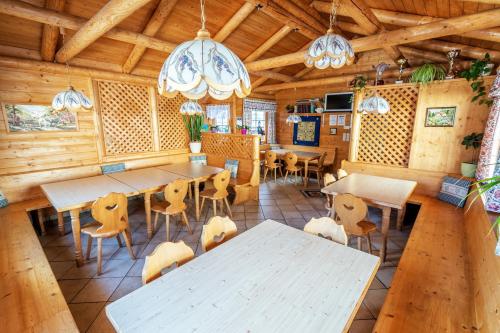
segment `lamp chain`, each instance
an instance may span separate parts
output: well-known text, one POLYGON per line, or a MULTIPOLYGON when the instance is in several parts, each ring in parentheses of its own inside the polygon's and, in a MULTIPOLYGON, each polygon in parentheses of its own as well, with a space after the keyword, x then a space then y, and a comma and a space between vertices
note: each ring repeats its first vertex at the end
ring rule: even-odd
POLYGON ((335 23, 336 19, 336 15, 339 4, 336 0, 332 0, 332 4, 331 8, 330 15, 329 29, 331 30, 333 27, 335 23))
MULTIPOLYGON (((65 65, 66 69, 68 78, 68 86, 71 87, 71 77, 69 69, 69 64, 67 60, 65 63, 65 65)), ((65 45, 65 34, 66 36, 65 28, 61 27, 60 28, 59 30, 62 37, 62 44, 65 45)))
POLYGON ((202 30, 205 30, 205 21, 206 23, 205 14, 205 0, 200 0, 201 14, 201 20, 202 30))

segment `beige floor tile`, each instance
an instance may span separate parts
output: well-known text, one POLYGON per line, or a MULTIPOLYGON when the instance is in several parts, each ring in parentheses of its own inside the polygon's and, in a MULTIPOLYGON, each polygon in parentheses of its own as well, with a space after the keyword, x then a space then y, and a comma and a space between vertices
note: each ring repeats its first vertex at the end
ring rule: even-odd
POLYGON ((374 319, 374 317, 367 307, 364 303, 362 303, 357 313, 356 312, 355 320, 364 319, 374 319))
POLYGON ((142 259, 137 259, 132 267, 127 274, 127 276, 131 276, 140 277, 142 276, 142 270, 144 265, 145 259, 144 259, 140 258, 142 259))
POLYGON ((120 284, 113 293, 110 298, 109 301, 115 301, 142 286, 142 278, 140 277, 125 277, 121 282, 120 284))
POLYGON ((100 302, 96 303, 90 303, 68 304, 71 312, 80 331, 80 332, 84 332, 90 327, 97 317, 100 312, 103 308, 106 302, 100 302))
POLYGON ((375 277, 372 282, 369 288, 370 290, 375 289, 385 289, 385 286, 375 277))
POLYGON ((349 333, 371 333, 375 324, 376 320, 354 320, 349 330, 349 333))
POLYGON ((286 220, 291 219, 303 219, 302 215, 300 212, 296 211, 286 210, 282 210, 282 214, 286 220))
POLYGON ((49 262, 56 279, 60 279, 65 273, 73 267, 77 267, 74 260, 72 261, 56 262, 50 261, 52 262, 49 262))
MULTIPOLYGON (((114 253, 110 259, 121 259, 126 260, 124 259, 132 260, 126 246, 120 248, 114 253)), ((145 244, 140 244, 136 245, 132 245, 132 251, 135 257, 137 258, 147 245, 145 244)))
MULTIPOLYGON (((102 310, 99 313, 97 317, 88 330, 87 333, 112 333, 116 332, 107 317, 105 311, 105 305, 102 310)), ((106 303, 106 305, 110 304, 111 303, 106 303)))
POLYGON ((261 211, 260 206, 244 206, 244 209, 245 213, 256 213, 261 211))
MULTIPOLYGON (((87 262, 82 266, 78 268, 74 262, 70 269, 65 272, 62 276, 61 279, 76 279, 91 278, 95 276, 97 271, 97 262, 95 259, 87 262)), ((105 264, 105 260, 103 260, 103 265, 105 264)))
POLYGON ((102 270, 102 274, 93 278, 121 277, 125 277, 128 272, 134 264, 134 260, 130 259, 111 259, 106 261, 103 265, 102 270))
MULTIPOLYGON (((114 253, 118 251, 119 247, 120 248, 116 242, 116 238, 114 241, 115 242, 114 244, 104 245, 104 243, 103 242, 102 251, 102 257, 103 259, 107 259, 111 258, 114 253)), ((93 247, 90 256, 91 259, 96 259, 97 257, 97 246, 93 247)), ((93 242, 97 243, 98 242, 95 238, 93 242)), ((125 246, 123 239, 122 241, 124 246, 125 246)), ((85 247, 82 248, 85 249, 85 247)))
POLYGON ((377 278, 381 281, 386 288, 390 288, 392 283, 393 277, 396 270, 396 267, 381 267, 376 274, 377 278))
POLYGON ((245 217, 248 221, 248 219, 253 220, 257 220, 265 218, 263 213, 261 212, 245 212, 245 217))
POLYGON ((367 307, 373 315, 373 316, 378 317, 378 315, 381 309, 388 291, 387 289, 378 289, 374 290, 368 290, 364 300, 364 302, 367 307))
POLYGON ((233 213, 242 212, 246 211, 245 210, 245 206, 241 205, 237 205, 239 206, 231 206, 231 209, 233 213))
POLYGON ((245 223, 246 224, 247 230, 251 228, 252 228, 262 222, 259 221, 261 220, 253 220, 247 219, 245 223))
POLYGON ((78 293, 75 297, 72 302, 76 303, 91 302, 103 302, 107 301, 112 294, 116 289, 121 282, 122 278, 100 278, 98 279, 91 279, 85 287, 85 288, 78 293))
MULTIPOLYGON (((276 200, 272 199, 261 199, 260 201, 260 205, 263 206, 272 206, 276 205, 276 200)), ((273 196, 268 196, 271 197, 273 196)))
POLYGON ((71 301, 78 292, 81 291, 84 286, 88 283, 89 279, 73 279, 71 280, 62 280, 58 281, 61 290, 64 296, 67 303, 71 302, 71 301))

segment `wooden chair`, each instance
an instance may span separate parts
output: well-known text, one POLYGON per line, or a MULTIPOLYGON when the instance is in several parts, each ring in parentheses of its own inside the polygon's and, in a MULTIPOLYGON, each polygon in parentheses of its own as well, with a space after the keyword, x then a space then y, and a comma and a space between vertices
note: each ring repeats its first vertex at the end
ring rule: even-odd
POLYGON ((166 218, 166 233, 167 241, 170 241, 170 216, 176 215, 180 214, 189 232, 192 233, 185 211, 187 207, 184 200, 188 191, 189 181, 182 179, 178 179, 164 187, 164 193, 165 201, 158 201, 155 196, 152 196, 151 210, 156 213, 154 221, 154 229, 156 229, 159 214, 164 214, 166 218))
POLYGON ((316 173, 316 175, 319 187, 321 187, 321 180, 323 176, 324 168, 324 163, 327 156, 327 152, 323 152, 320 157, 317 165, 312 165, 308 167, 308 173, 312 173, 310 172, 316 173))
POLYGON ((237 229, 236 225, 232 220, 227 217, 222 217, 216 216, 211 218, 207 224, 203 226, 201 237, 201 243, 203 251, 206 252, 214 248, 232 238, 237 235, 237 229))
POLYGON ((88 235, 86 258, 89 259, 92 246, 92 242, 93 238, 97 238, 98 245, 97 264, 97 274, 100 275, 102 270, 102 239, 107 238, 116 237, 119 245, 121 248, 120 232, 124 239, 131 258, 135 259, 131 246, 131 240, 128 222, 127 203, 127 197, 123 194, 114 192, 98 199, 92 204, 91 211, 92 216, 96 221, 89 223, 81 228, 81 232, 88 235))
POLYGON ((337 175, 338 179, 340 179, 346 177, 348 175, 347 171, 346 171, 343 169, 338 169, 337 171, 337 175))
POLYGON ((300 166, 297 166, 297 162, 298 158, 297 155, 291 152, 287 152, 284 158, 286 165, 285 169, 286 171, 284 181, 285 185, 289 171, 292 175, 294 172, 295 176, 295 183, 297 184, 298 173, 300 172, 302 178, 302 169, 304 169, 300 166))
POLYGON ((202 191, 199 195, 202 197, 202 201, 200 211, 202 211, 206 199, 212 200, 213 206, 213 212, 215 217, 217 214, 217 202, 220 201, 221 205, 221 210, 222 212, 224 202, 226 206, 229 216, 232 217, 232 214, 227 197, 228 197, 228 193, 227 188, 229 184, 230 180, 230 170, 224 170, 218 174, 213 178, 213 182, 214 188, 202 191))
POLYGON ((357 236, 358 238, 358 249, 361 250, 361 237, 366 238, 368 245, 368 250, 371 255, 372 251, 370 233, 376 231, 376 225, 373 223, 365 220, 368 210, 366 203, 362 199, 350 194, 340 194, 335 197, 334 202, 334 207, 338 222, 343 225, 347 234, 357 236))
POLYGON ((182 241, 174 243, 172 242, 164 242, 159 244, 150 255, 146 256, 142 272, 142 281, 144 285, 156 279, 161 276, 161 272, 162 270, 171 266, 176 263, 177 267, 179 267, 191 260, 194 256, 193 250, 182 241))
POLYGON ((283 164, 276 162, 276 153, 270 150, 267 150, 265 154, 264 175, 264 183, 266 180, 266 178, 268 171, 271 171, 271 175, 272 174, 274 170, 274 178, 276 183, 277 177, 277 170, 279 169, 280 173, 283 178, 283 173, 281 168, 283 164))
POLYGON ((313 217, 304 227, 304 231, 311 234, 317 235, 324 238, 329 239, 337 243, 344 245, 348 245, 348 238, 343 226, 338 224, 332 219, 328 217, 322 217, 317 219, 313 217))
MULTIPOLYGON (((326 194, 326 197, 327 201, 325 205, 325 207, 328 211, 327 216, 333 218, 334 218, 333 198, 333 196, 329 194, 326 194)), ((323 179, 325 187, 335 182, 336 180, 332 173, 325 173, 323 177, 323 179)))

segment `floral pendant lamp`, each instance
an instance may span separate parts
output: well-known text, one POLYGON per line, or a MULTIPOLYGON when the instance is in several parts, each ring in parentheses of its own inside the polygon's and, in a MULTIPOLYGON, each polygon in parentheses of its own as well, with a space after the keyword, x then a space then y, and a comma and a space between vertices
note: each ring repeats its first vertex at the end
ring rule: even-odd
POLYGON ((199 115, 203 114, 203 111, 201 105, 196 101, 188 100, 181 105, 180 109, 180 113, 184 115, 199 115))
POLYGON ((308 67, 315 67, 319 69, 325 69, 330 66, 334 68, 339 68, 345 65, 349 65, 354 62, 355 54, 351 45, 347 39, 339 35, 333 33, 333 26, 335 21, 338 4, 333 0, 330 15, 330 19, 329 28, 326 34, 313 41, 306 52, 305 57, 305 65, 308 67))
POLYGON ((358 107, 358 111, 364 114, 371 113, 375 113, 384 114, 390 111, 390 106, 388 101, 382 97, 378 95, 377 88, 377 84, 381 77, 383 73, 389 66, 385 63, 381 63, 376 66, 375 92, 374 96, 369 97, 362 100, 358 107))
POLYGON ((158 88, 159 94, 169 97, 173 97, 180 93, 190 99, 199 99, 208 94, 215 99, 222 100, 229 98, 234 92, 238 97, 243 98, 249 95, 251 91, 251 85, 249 75, 242 61, 230 50, 223 45, 211 39, 210 34, 205 27, 205 13, 204 8, 205 0, 200 0, 201 10, 201 27, 195 39, 178 45, 165 61, 158 78, 158 88))
MULTIPOLYGON (((286 123, 290 126, 291 123, 295 124, 297 123, 301 123, 302 121, 301 117, 295 112, 297 112, 297 108, 298 107, 294 106, 294 112, 288 115, 287 120, 286 118, 286 123)), ((296 100, 296 88, 294 88, 294 100, 296 100)))

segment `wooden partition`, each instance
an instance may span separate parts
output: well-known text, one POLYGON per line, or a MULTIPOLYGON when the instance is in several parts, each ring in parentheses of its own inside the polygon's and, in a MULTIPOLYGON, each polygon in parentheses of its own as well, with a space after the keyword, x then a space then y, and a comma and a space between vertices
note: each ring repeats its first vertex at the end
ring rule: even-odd
MULTIPOLYGON (((171 100, 157 95, 156 86, 118 81, 107 81, 71 75, 71 84, 91 99, 93 103, 93 110, 81 110, 76 113, 77 130, 65 131, 9 132, 5 112, 0 112, 0 189, 11 203, 43 196, 38 185, 45 183, 100 174, 100 165, 118 162, 125 162, 127 169, 187 161, 189 155, 187 134, 178 109, 185 99, 181 95, 171 100)), ((50 105, 55 94, 68 88, 68 76, 62 75, 0 68, 0 103, 5 104, 23 104, 50 105)))

